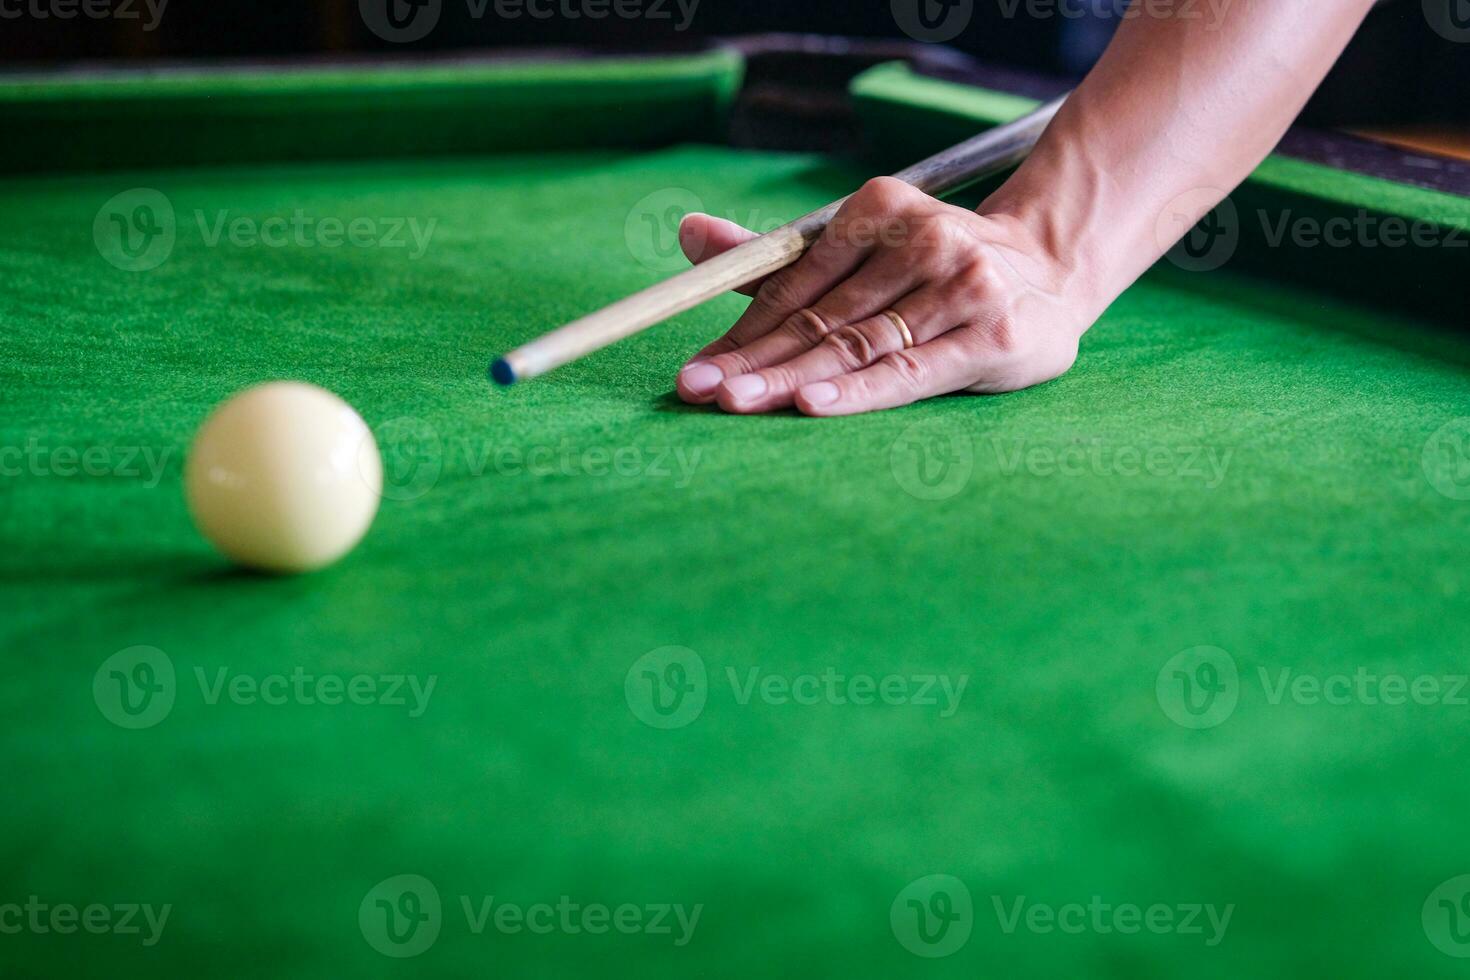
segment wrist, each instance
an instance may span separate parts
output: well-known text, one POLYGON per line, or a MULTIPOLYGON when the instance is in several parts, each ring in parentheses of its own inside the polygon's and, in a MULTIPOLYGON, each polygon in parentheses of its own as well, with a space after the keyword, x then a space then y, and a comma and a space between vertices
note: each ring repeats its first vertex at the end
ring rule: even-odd
POLYGON ((1062 183, 1018 181, 1014 178, 979 205, 976 212, 1005 230, 1004 238, 1015 243, 1017 249, 1045 266, 1048 290, 1075 312, 1080 324, 1078 333, 1084 332, 1137 276, 1125 273, 1119 260, 1130 248, 1118 222, 1110 222, 1084 198, 1069 192, 1062 183))

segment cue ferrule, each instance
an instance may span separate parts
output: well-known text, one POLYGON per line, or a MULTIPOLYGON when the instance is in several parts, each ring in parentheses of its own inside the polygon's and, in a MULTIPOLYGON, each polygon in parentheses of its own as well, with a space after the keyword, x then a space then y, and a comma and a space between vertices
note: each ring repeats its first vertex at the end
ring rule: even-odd
MULTIPOLYGON (((533 378, 657 324, 720 295, 771 274, 796 262, 822 233, 846 201, 845 197, 544 335, 503 355, 491 365, 490 376, 501 385, 533 378)), ((893 175, 935 197, 962 188, 1020 163, 1030 152, 1065 100, 1065 95, 1008 124, 989 130, 893 175)))

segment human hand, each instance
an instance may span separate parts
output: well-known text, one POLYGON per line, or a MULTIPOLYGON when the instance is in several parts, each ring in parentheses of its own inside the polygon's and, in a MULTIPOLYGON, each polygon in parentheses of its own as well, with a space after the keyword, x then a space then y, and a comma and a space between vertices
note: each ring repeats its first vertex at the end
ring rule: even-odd
MULTIPOLYGON (((841 209, 825 233, 798 262, 743 291, 754 295, 750 306, 725 335, 703 349, 679 372, 678 393, 687 403, 716 403, 727 412, 747 414, 792 407, 812 416, 846 415, 904 405, 927 397, 959 391, 997 393, 1017 390, 1058 377, 1073 366, 1080 336, 1096 315, 1067 294, 1070 278, 1060 262, 1020 220, 1004 214, 982 215, 942 202, 894 178, 877 178, 864 185, 841 209)), ((679 228, 685 255, 697 264, 754 236, 753 232, 709 215, 690 214, 679 228)))

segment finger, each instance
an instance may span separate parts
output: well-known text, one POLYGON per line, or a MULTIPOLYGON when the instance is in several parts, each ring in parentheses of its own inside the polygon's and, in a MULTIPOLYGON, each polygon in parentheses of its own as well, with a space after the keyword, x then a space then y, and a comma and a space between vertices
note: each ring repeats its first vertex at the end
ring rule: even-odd
MULTIPOLYGON (((748 398, 757 397, 764 379, 752 376, 764 369, 775 371, 787 363, 828 346, 838 349, 845 343, 862 345, 864 338, 851 336, 851 327, 862 322, 875 335, 885 330, 896 337, 901 350, 903 337, 891 319, 878 324, 868 322, 918 287, 919 272, 901 259, 885 254, 870 259, 856 274, 811 306, 797 311, 774 330, 743 347, 708 358, 707 362, 720 370, 724 384, 714 392, 718 400, 726 386, 754 377, 735 386, 748 398)), ((732 397, 740 401, 742 394, 732 391, 732 397)), ((854 362, 847 370, 862 366, 854 362)), ((810 378, 816 381, 831 374, 810 378)))
POLYGON ((677 388, 684 401, 699 404, 713 401, 719 384, 728 376, 753 371, 756 365, 743 359, 741 348, 788 322, 786 341, 791 356, 805 348, 793 345, 802 335, 814 342, 852 317, 867 315, 861 304, 874 301, 871 295, 879 287, 878 280, 860 282, 851 289, 835 290, 861 265, 870 249, 823 237, 794 265, 769 277, 757 291, 749 307, 726 334, 699 352, 679 373, 677 388), (824 306, 816 302, 835 293, 824 306))
MULTIPOLYGON (((691 212, 684 217, 679 226, 678 235, 680 246, 690 262, 696 265, 725 252, 734 247, 759 236, 758 234, 730 221, 699 212, 691 212)), ((737 288, 737 292, 752 296, 764 278, 737 288)))
POLYGON ((925 398, 957 391, 972 383, 983 371, 976 361, 979 347, 969 328, 960 328, 946 333, 928 343, 910 350, 887 354, 870 366, 856 372, 806 385, 797 391, 794 403, 803 414, 818 416, 848 415, 900 406, 925 398))
POLYGON ((836 283, 850 276, 884 238, 881 232, 897 219, 902 203, 912 203, 912 196, 920 193, 899 181, 883 179, 871 181, 845 202, 824 231, 801 258, 791 266, 769 276, 754 293, 752 303, 725 335, 699 352, 691 362, 744 345, 775 328, 784 319, 832 289, 836 283))
POLYGON ((831 332, 818 345, 785 362, 777 362, 754 373, 728 378, 717 391, 717 401, 723 410, 739 413, 763 412, 790 406, 797 390, 805 385, 861 370, 886 355, 930 342, 958 324, 959 316, 951 289, 934 284, 927 284, 891 303, 887 308, 831 332))
POLYGON ((768 277, 754 295, 751 303, 726 335, 737 346, 742 346, 772 330, 793 313, 811 304, 854 274, 863 263, 872 249, 869 244, 857 245, 840 236, 822 235, 795 264, 768 277))

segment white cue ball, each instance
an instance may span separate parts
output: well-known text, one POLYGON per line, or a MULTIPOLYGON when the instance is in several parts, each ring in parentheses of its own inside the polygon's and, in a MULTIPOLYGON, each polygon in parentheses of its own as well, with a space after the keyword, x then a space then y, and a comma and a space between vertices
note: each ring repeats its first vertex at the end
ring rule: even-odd
POLYGON ((224 554, 243 566, 276 573, 296 573, 321 568, 343 556, 362 538, 376 514, 382 489, 382 462, 371 431, 353 408, 335 394, 304 382, 272 382, 247 389, 226 401, 210 414, 194 439, 184 471, 185 492, 189 509, 200 531, 224 554))

